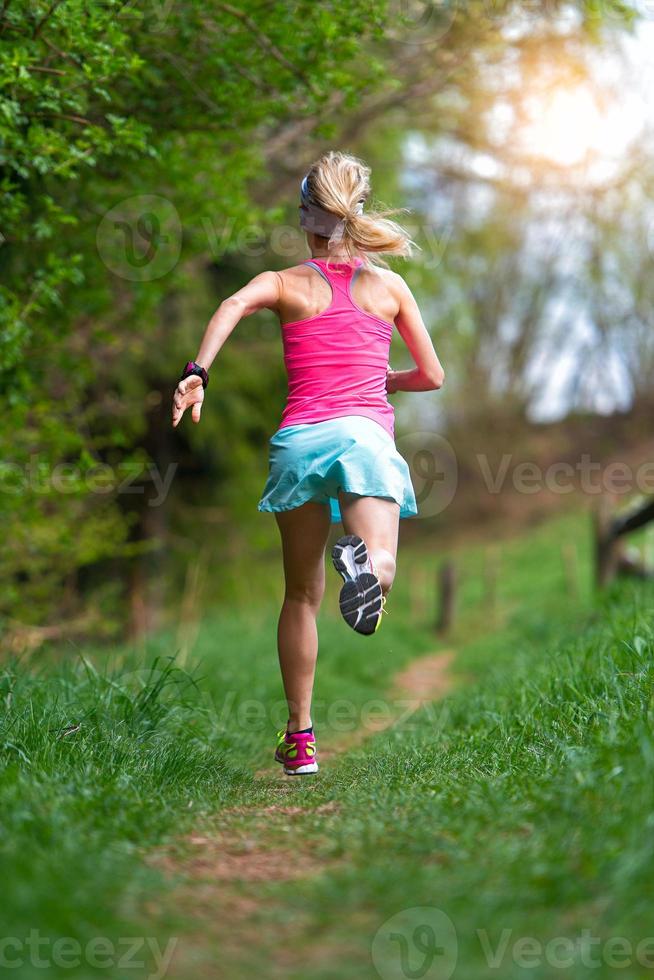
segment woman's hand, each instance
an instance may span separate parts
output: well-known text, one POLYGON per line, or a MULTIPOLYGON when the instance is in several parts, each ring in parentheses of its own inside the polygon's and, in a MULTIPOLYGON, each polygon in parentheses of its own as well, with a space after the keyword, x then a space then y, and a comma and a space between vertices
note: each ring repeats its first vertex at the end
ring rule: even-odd
POLYGON ((181 420, 186 409, 190 407, 192 409, 191 416, 194 423, 199 423, 204 396, 204 390, 201 377, 192 375, 179 382, 174 394, 172 412, 172 425, 176 428, 181 420))
POLYGON ((387 367, 386 384, 386 389, 388 394, 393 394, 399 390, 396 386, 396 378, 397 372, 393 371, 390 366, 387 367))

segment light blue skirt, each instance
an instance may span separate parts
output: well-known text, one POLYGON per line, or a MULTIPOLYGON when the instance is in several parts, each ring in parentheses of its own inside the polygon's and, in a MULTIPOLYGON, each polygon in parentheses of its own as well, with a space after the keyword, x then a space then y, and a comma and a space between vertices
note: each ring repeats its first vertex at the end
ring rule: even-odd
POLYGON ((390 499, 399 504, 401 518, 417 515, 417 505, 407 463, 397 450, 391 436, 378 422, 363 416, 352 415, 314 423, 291 425, 279 429, 270 440, 269 476, 257 509, 273 512, 295 509, 308 501, 329 502, 332 522, 341 521, 338 491, 390 499))

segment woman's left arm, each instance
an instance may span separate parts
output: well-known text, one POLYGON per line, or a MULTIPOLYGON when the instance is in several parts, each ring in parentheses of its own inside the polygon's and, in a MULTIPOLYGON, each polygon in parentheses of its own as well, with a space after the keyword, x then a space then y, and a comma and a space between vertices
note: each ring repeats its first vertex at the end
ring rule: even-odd
POLYGON ((399 289, 399 311, 395 319, 399 333, 407 346, 416 366, 412 369, 401 371, 388 370, 387 379, 387 390, 390 394, 400 391, 425 391, 438 389, 443 385, 444 379, 443 369, 432 343, 431 337, 424 323, 418 306, 408 286, 399 275, 393 274, 393 281, 399 289))
MULTIPOLYGON (((278 273, 268 271, 258 275, 245 286, 223 301, 211 318, 207 326, 195 360, 196 364, 208 371, 220 350, 240 320, 264 308, 276 311, 280 294, 280 277, 278 273)), ((192 375, 179 382, 173 397, 172 422, 173 427, 177 427, 187 407, 192 409, 192 420, 196 423, 200 422, 202 404, 204 399, 204 389, 201 378, 196 375, 192 375)))

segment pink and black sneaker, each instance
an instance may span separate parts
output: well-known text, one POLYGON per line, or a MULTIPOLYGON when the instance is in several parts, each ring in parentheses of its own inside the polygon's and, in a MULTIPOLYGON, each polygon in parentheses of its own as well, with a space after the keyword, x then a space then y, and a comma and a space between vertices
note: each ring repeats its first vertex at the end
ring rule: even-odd
POLYGON ((316 759, 317 754, 315 736, 312 730, 290 734, 285 729, 278 733, 278 741, 274 760, 284 765, 284 772, 289 775, 314 773, 318 771, 318 765, 316 759))

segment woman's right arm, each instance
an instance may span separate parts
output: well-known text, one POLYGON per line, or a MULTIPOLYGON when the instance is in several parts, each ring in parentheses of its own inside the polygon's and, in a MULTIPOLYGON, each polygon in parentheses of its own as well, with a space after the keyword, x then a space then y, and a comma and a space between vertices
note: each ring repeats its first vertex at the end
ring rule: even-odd
POLYGON ((387 387, 390 394, 396 391, 423 391, 439 389, 444 383, 444 372, 412 292, 400 276, 395 277, 398 287, 400 308, 395 320, 396 326, 416 365, 414 369, 399 371, 388 370, 387 387))
MULTIPOLYGON (((223 301, 211 318, 207 326, 195 360, 197 364, 208 372, 216 356, 240 320, 264 308, 276 311, 280 295, 280 275, 275 272, 264 272, 255 277, 244 287, 223 301)), ((204 399, 204 390, 200 377, 192 375, 179 383, 173 396, 172 423, 176 428, 189 406, 192 410, 192 420, 196 423, 200 421, 202 404, 204 399)))
POLYGON ((208 323, 195 362, 208 371, 216 356, 240 320, 265 308, 276 310, 280 292, 280 276, 274 272, 265 272, 258 275, 242 288, 222 302, 208 323))

